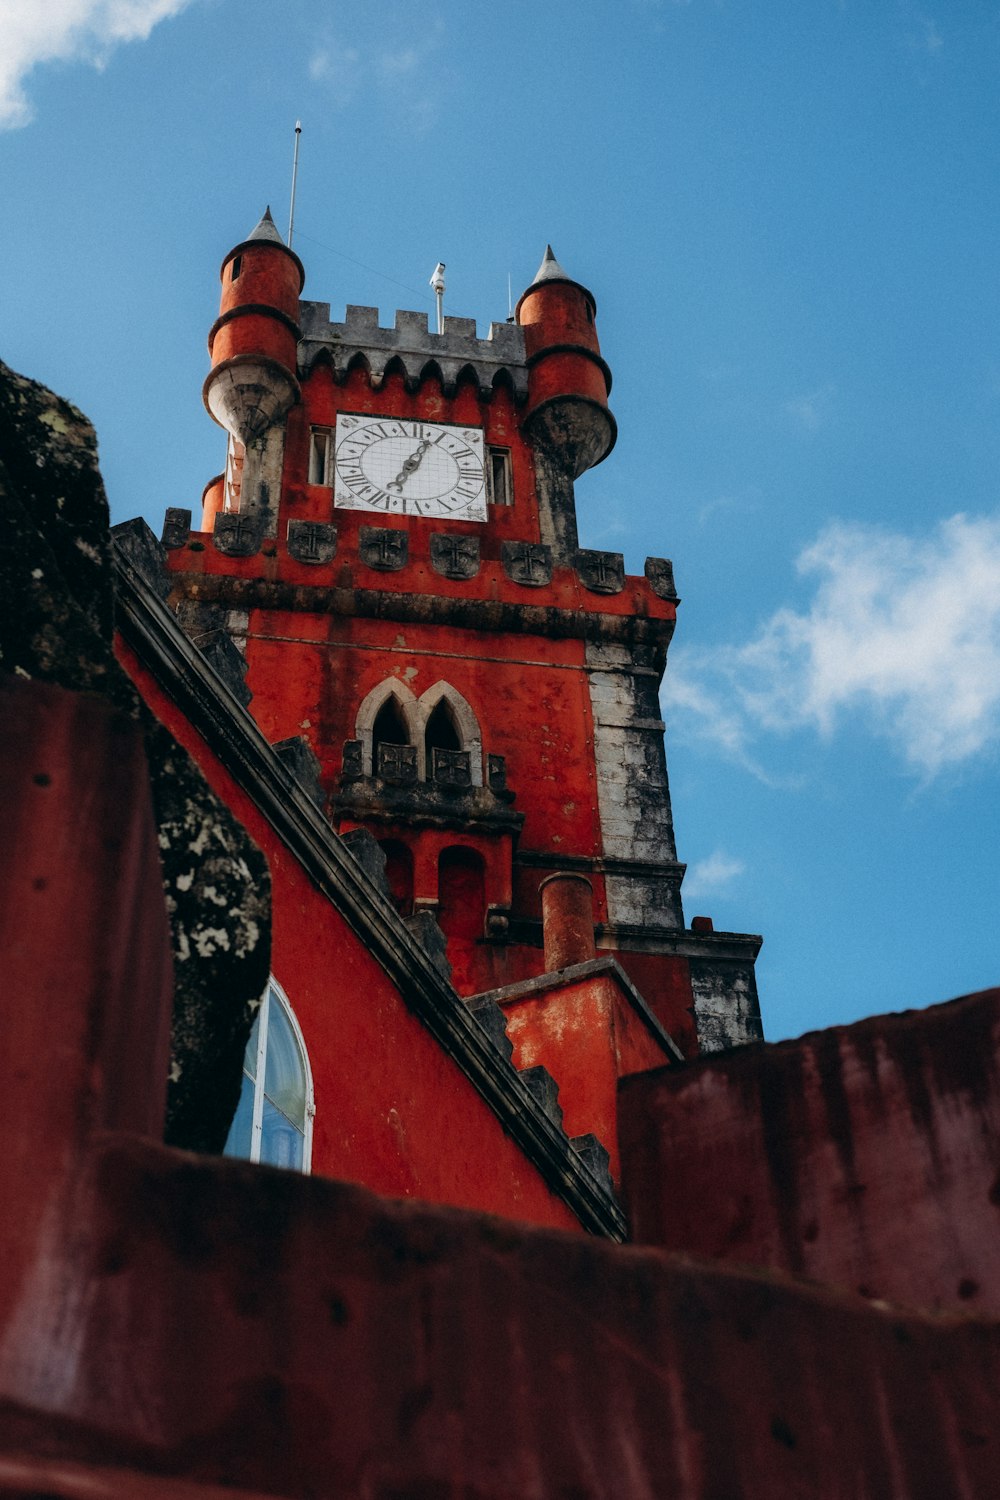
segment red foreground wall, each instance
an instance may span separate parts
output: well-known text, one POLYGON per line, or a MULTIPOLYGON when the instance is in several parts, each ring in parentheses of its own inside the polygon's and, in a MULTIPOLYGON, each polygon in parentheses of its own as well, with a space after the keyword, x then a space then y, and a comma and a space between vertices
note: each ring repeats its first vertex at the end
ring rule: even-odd
POLYGON ((44 1497, 349 1496, 364 1500, 739 1500, 994 1497, 1000 1490, 1000 1326, 980 1318, 898 1313, 775 1274, 719 1266, 446 1208, 386 1201, 361 1188, 167 1149, 156 1144, 170 1003, 169 948, 138 730, 98 701, 22 683, 6 739, 3 840, 11 964, 1 995, 0 1095, 6 1108, 0 1241, 0 1495, 44 1497))
POLYGON ((678 1069, 626 1079, 620 1091, 620 1134, 625 1189, 634 1238, 670 1249, 778 1268, 847 1287, 869 1296, 930 1308, 968 1308, 1000 1316, 1000 990, 993 989, 923 1011, 878 1017, 781 1044, 738 1051, 678 1069))

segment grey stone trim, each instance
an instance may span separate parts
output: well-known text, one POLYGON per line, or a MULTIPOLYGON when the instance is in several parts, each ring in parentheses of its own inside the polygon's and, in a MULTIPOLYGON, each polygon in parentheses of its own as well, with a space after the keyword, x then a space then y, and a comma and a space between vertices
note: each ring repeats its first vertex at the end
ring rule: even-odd
POLYGON ((462 828, 489 833, 508 833, 516 837, 523 826, 525 814, 510 807, 515 795, 506 788, 498 792, 486 787, 461 787, 419 780, 414 776, 408 784, 391 784, 386 777, 353 776, 353 760, 348 771, 345 754, 345 776, 340 789, 330 800, 334 816, 348 814, 351 818, 389 824, 404 820, 412 827, 462 828))
POLYGON ((614 1189, 610 1172, 610 1157, 607 1150, 596 1135, 589 1133, 582 1136, 571 1138, 571 1146, 587 1164, 593 1175, 606 1184, 608 1191, 613 1193, 614 1189))
POLYGON ((192 513, 190 508, 168 507, 165 511, 161 540, 164 546, 171 549, 182 547, 187 544, 191 531, 192 513))
POLYGON ((361 526, 359 532, 359 555, 366 566, 379 571, 397 571, 403 568, 408 560, 408 533, 401 529, 361 526))
POLYGON ((501 372, 509 380, 519 400, 527 397, 528 379, 523 331, 517 324, 492 323, 487 339, 478 339, 474 319, 445 317, 443 334, 429 331, 427 312, 396 311, 394 328, 380 327, 378 308, 347 305, 343 323, 331 322, 329 303, 303 302, 300 306, 302 337, 298 348, 301 374, 307 375, 321 354, 330 359, 335 376, 344 379, 352 362, 361 354, 369 366, 373 388, 380 388, 390 360, 399 359, 411 388, 419 384, 427 366, 432 363, 440 370, 444 395, 453 395, 461 372, 471 367, 482 394, 488 396, 501 372))
POLYGON ((650 1008, 640 992, 613 955, 599 955, 594 959, 562 969, 553 974, 545 974, 471 997, 466 1003, 477 1006, 493 1003, 502 1006, 504 1002, 541 995, 586 980, 606 975, 615 981, 650 1031, 672 1059, 679 1064, 684 1061, 682 1052, 650 1008))
POLYGON ((594 855, 572 855, 552 850, 533 850, 524 848, 516 850, 513 857, 515 865, 556 870, 576 870, 618 874, 634 874, 652 877, 662 876, 676 879, 679 884, 686 870, 686 865, 676 861, 647 862, 594 855))
POLYGON ((625 582, 624 559, 622 554, 613 552, 581 549, 576 554, 576 567, 581 583, 590 591, 606 594, 616 594, 622 592, 625 582))
POLYGON ((701 1053, 717 1052, 763 1040, 763 1031, 753 961, 720 958, 716 955, 702 955, 689 960, 696 1026, 701 1053))
POLYGON ((337 529, 331 524, 292 518, 287 524, 287 550, 295 560, 305 564, 322 565, 331 562, 336 555, 337 541, 337 529))
POLYGON ((547 544, 506 540, 501 543, 501 560, 504 571, 511 580, 523 586, 534 587, 543 587, 551 582, 553 561, 551 548, 547 544))
POLYGON ((480 545, 478 537, 437 533, 432 533, 430 537, 430 555, 432 568, 440 575, 455 580, 466 580, 477 576, 480 566, 480 545))
MULTIPOLYGON (((173 574, 174 587, 182 595, 188 587, 201 601, 224 603, 227 608, 305 611, 336 616, 389 619, 403 623, 432 623, 499 634, 538 635, 550 639, 582 639, 629 650, 648 648, 663 662, 676 622, 628 614, 614 615, 500 599, 451 596, 288 582, 263 578, 173 574)), ((638 667, 633 675, 638 679, 644 673, 658 681, 658 672, 638 667)))
MULTIPOLYGON (((657 680, 643 662, 638 672, 631 651, 617 644, 588 642, 586 653, 594 727, 594 747, 603 854, 609 858, 663 865, 676 863, 665 755, 657 694, 657 680)), ((677 927, 684 926, 677 881, 666 875, 640 876, 625 869, 607 879, 609 918, 614 923, 677 927)))
POLYGON ((254 555, 259 551, 264 539, 265 525, 257 516, 220 512, 216 514, 212 536, 213 544, 218 551, 228 556, 243 557, 254 555))
POLYGON ((654 593, 660 597, 675 602, 679 602, 674 579, 672 560, 655 557, 648 557, 645 562, 644 573, 654 593))
POLYGON ((126 641, 266 818, 316 886, 359 935, 412 1010, 454 1061, 553 1191, 564 1200, 587 1230, 621 1242, 628 1232, 624 1215, 514 1069, 503 1066, 489 1037, 404 924, 392 905, 375 889, 361 867, 208 664, 176 624, 172 615, 124 554, 117 553, 117 625, 126 641))
POLYGON ((325 799, 321 778, 321 764, 311 746, 304 736, 294 736, 273 744, 272 748, 313 802, 322 809, 325 799))
POLYGON ((540 1107, 550 1118, 558 1129, 562 1129, 563 1112, 558 1101, 558 1084, 545 1067, 540 1064, 519 1071, 519 1075, 540 1107))
POLYGON ((694 960, 728 960, 752 965, 764 941, 759 934, 722 932, 693 933, 688 929, 653 931, 641 925, 598 924, 595 930, 598 947, 613 947, 618 950, 663 954, 685 957, 694 960))

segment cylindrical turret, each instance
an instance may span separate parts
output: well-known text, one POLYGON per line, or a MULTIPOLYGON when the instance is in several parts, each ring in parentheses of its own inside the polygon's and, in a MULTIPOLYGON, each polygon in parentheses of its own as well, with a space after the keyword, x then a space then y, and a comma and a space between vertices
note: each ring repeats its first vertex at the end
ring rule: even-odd
POLYGON ((299 298, 304 282, 304 270, 298 257, 284 244, 268 210, 248 239, 234 247, 223 261, 220 315, 208 336, 212 368, 204 384, 203 397, 210 415, 246 448, 263 438, 274 424, 283 419, 300 394, 296 373, 297 361, 299 298))
POLYGON ((593 893, 591 883, 586 877, 574 872, 562 872, 545 877, 540 886, 542 910, 544 958, 545 972, 552 972, 593 959, 596 953, 593 908, 593 893))
POLYGON ((591 292, 567 276, 549 246, 536 276, 517 304, 516 319, 524 329, 529 371, 529 392, 525 428, 544 443, 572 479, 599 462, 611 451, 618 431, 606 403, 611 387, 611 372, 601 356, 595 323, 596 304, 591 292))

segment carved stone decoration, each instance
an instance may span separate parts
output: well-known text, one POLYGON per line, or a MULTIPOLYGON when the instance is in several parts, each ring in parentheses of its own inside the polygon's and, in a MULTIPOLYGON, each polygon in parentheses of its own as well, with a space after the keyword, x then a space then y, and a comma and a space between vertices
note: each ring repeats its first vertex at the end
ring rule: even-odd
POLYGON ((363 775, 363 750, 362 741, 358 739, 345 741, 343 755, 342 774, 345 781, 360 780, 363 775))
POLYGON ((287 532, 287 545, 289 554, 297 561, 307 564, 319 565, 331 562, 336 554, 337 542, 337 532, 334 525, 298 519, 288 521, 287 532))
POLYGON ((217 550, 229 556, 245 557, 253 555, 259 551, 263 541, 264 529, 257 517, 251 517, 230 513, 217 513, 215 520, 213 542, 217 550))
POLYGON ((192 514, 190 509, 168 507, 165 512, 162 536, 162 542, 165 547, 175 549, 186 545, 191 529, 192 514))
POLYGON ((398 745, 383 743, 378 744, 376 774, 387 782, 397 785, 410 785, 416 783, 417 773, 416 746, 410 745, 398 745))
POLYGON ((466 580, 475 577, 479 571, 480 561, 479 539, 477 537, 432 533, 430 539, 430 554, 432 567, 438 574, 451 579, 466 580))
POLYGON ((362 561, 369 567, 382 571, 395 571, 404 567, 408 559, 408 538, 406 533, 400 530, 362 526, 360 530, 359 550, 362 561))
POLYGON ((645 575, 654 593, 660 597, 675 602, 679 599, 675 585, 672 560, 655 557, 648 557, 645 563, 645 575))
POLYGON ((616 594, 622 591, 625 579, 623 554, 594 550, 579 550, 576 555, 576 566, 579 578, 585 587, 590 591, 607 594, 616 594))
POLYGON ((436 785, 459 788, 471 786, 471 752, 434 747, 432 759, 433 780, 436 785))
POLYGON ((504 541, 502 545, 502 564, 507 577, 522 585, 540 587, 548 584, 552 577, 552 557, 551 548, 545 544, 524 542, 504 541))
POLYGON ((490 753, 487 758, 487 778, 490 789, 495 792, 502 792, 506 790, 506 764, 504 756, 490 753))

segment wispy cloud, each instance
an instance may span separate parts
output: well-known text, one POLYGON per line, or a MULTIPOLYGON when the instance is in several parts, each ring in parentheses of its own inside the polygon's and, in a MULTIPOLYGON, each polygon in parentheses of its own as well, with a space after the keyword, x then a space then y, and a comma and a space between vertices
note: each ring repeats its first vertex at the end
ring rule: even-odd
POLYGON ((34 113, 25 89, 25 80, 39 64, 58 62, 84 62, 102 68, 113 50, 123 43, 145 40, 157 24, 176 15, 186 8, 191 0, 2 0, 0 7, 0 128, 14 128, 28 124, 34 113))
POLYGON ((716 894, 724 890, 745 873, 746 866, 743 861, 717 849, 706 858, 689 865, 684 882, 683 890, 686 901, 716 894))
POLYGON ((315 82, 326 86, 330 100, 337 107, 346 107, 364 90, 368 90, 406 116, 408 128, 420 136, 433 127, 439 111, 444 70, 430 67, 428 62, 444 40, 444 28, 439 23, 429 27, 419 41, 383 50, 359 48, 342 44, 328 31, 319 40, 309 63, 309 76, 315 82))
POLYGON ((828 737, 849 721, 888 741, 909 767, 926 779, 976 757, 995 752, 1000 742, 1000 516, 979 518, 957 515, 941 523, 931 536, 914 537, 856 524, 832 524, 798 557, 798 572, 815 583, 813 597, 806 610, 779 609, 744 644, 708 652, 686 651, 667 674, 664 707, 689 715, 687 728, 761 775, 759 743, 762 734, 811 730, 828 737))
POLYGON ((832 415, 836 387, 830 382, 812 391, 794 396, 785 402, 784 407, 785 412, 794 419, 796 423, 809 432, 817 431, 829 421, 832 415))

